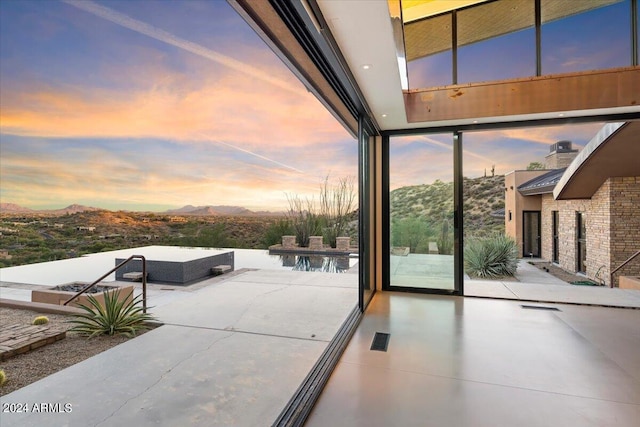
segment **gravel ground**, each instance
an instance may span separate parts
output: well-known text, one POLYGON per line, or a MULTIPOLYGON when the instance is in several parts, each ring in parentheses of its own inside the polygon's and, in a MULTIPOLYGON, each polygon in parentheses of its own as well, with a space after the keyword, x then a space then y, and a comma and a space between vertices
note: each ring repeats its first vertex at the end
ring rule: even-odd
MULTIPOLYGON (((0 395, 5 395, 65 368, 75 364, 124 342, 130 339, 123 336, 102 336, 88 339, 75 333, 67 332, 66 338, 56 342, 26 353, 15 356, 5 361, 0 362, 0 369, 4 369, 7 379, 6 383, 0 388, 0 395)), ((65 322, 70 316, 55 314, 40 314, 32 311, 0 307, 0 321, 1 325, 26 324, 31 324, 34 318, 40 315, 44 315, 49 318, 49 324, 67 329, 73 326, 65 322)))
POLYGON ((568 272, 557 266, 549 262, 532 262, 530 263, 540 269, 548 268, 545 271, 559 279, 564 281, 570 284, 570 283, 574 281, 578 281, 591 280, 583 276, 568 272))

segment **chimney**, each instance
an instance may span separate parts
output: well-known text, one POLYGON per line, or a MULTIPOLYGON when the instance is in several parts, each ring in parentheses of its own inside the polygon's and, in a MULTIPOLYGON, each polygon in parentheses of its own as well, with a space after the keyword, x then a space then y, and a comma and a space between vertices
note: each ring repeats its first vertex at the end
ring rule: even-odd
POLYGON ((572 149, 572 141, 560 141, 550 145, 550 153, 545 158, 545 169, 555 169, 566 168, 573 160, 577 156, 578 150, 572 149))

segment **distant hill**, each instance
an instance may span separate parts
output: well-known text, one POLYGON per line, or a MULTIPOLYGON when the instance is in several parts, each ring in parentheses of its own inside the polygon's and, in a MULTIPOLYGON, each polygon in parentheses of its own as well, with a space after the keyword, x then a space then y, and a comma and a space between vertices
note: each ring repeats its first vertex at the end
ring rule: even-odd
MULTIPOLYGON (((229 206, 225 205, 213 206, 209 205, 205 206, 199 206, 187 205, 177 209, 172 209, 161 213, 172 215, 214 216, 281 216, 284 212, 258 211, 252 211, 246 208, 238 206, 229 206)), ((73 204, 61 209, 37 210, 31 209, 12 203, 0 203, 0 213, 13 214, 27 213, 32 214, 57 215, 74 214, 74 213, 100 211, 110 211, 106 209, 91 207, 77 204, 73 204)))
POLYGON ((204 216, 213 215, 228 215, 232 216, 249 215, 256 214, 250 210, 243 207, 222 205, 218 206, 197 206, 187 205, 181 208, 164 211, 168 214, 191 215, 200 215, 204 216))
POLYGON ((73 204, 61 209, 35 210, 23 207, 16 204, 10 203, 0 203, 0 212, 5 213, 38 213, 54 215, 59 215, 70 214, 89 211, 98 211, 103 209, 98 208, 85 206, 76 204, 73 204))
POLYGON ((72 214, 81 212, 94 211, 99 211, 104 209, 75 204, 72 204, 62 209, 42 211, 44 212, 58 214, 72 214))
MULTIPOLYGON (((465 234, 471 234, 504 231, 504 218, 491 217, 491 213, 504 207, 504 175, 497 175, 492 177, 464 178, 464 188, 463 193, 465 234)), ((419 216, 429 218, 453 218, 453 183, 436 180, 435 183, 403 187, 391 191, 390 197, 392 218, 402 219, 419 216)))
POLYGON ((30 213, 35 212, 31 209, 27 208, 11 203, 0 203, 0 212, 7 213, 30 213))

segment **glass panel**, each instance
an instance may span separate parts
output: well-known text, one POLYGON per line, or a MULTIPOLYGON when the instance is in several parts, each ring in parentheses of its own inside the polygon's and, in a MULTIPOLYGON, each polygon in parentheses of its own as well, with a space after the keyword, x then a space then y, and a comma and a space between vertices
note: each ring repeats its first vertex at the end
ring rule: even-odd
POLYGON ((553 211, 552 214, 552 261, 558 264, 559 260, 559 211, 553 211))
POLYGON ((570 2, 559 2, 555 0, 542 0, 541 6, 542 20, 542 74, 564 73, 611 68, 631 65, 630 0, 589 0, 570 2))
POLYGON ((452 84, 452 43, 451 14, 445 14, 405 25, 405 39, 409 85, 411 89, 439 86, 452 84))
MULTIPOLYGON (((526 271, 530 266, 527 262, 531 252, 546 262, 553 260, 554 240, 558 252, 563 256, 558 263, 562 269, 575 272, 576 233, 564 235, 558 240, 558 228, 554 233, 552 212, 567 208, 566 202, 555 201, 552 194, 554 183, 562 175, 554 173, 567 165, 571 157, 553 150, 557 141, 571 140, 573 150, 581 150, 602 127, 602 123, 583 124, 470 132, 465 132, 463 140, 464 260, 465 264, 464 291, 466 295, 486 295, 492 292, 485 280, 514 280, 501 273, 496 277, 489 277, 485 272, 490 272, 491 260, 486 249, 498 240, 492 238, 508 236, 515 242, 519 259, 515 277, 525 284, 528 278, 519 277, 519 271, 526 271), (528 220, 532 225, 526 226, 524 212, 535 212, 536 217, 528 220), (530 243, 525 244, 525 228, 529 228, 530 243), (476 262, 469 262, 475 254, 476 262), (541 177, 543 181, 535 181, 541 177)), ((572 212, 567 221, 576 221, 572 212)))
POLYGON ((360 189, 363 193, 362 201, 363 213, 363 221, 361 231, 363 234, 363 247, 360 252, 363 256, 360 259, 359 271, 362 279, 360 282, 360 293, 361 309, 365 309, 372 297, 375 290, 375 257, 376 251, 375 230, 374 226, 375 222, 375 200, 373 196, 375 194, 372 190, 375 180, 375 150, 374 145, 375 141, 375 137, 371 136, 365 129, 361 129, 360 143, 361 157, 361 178, 360 189))
POLYGON ((390 230, 390 286, 454 290, 453 221, 453 143, 451 134, 438 134, 434 135, 391 138, 389 146, 390 230))
POLYGON ((527 0, 501 0, 459 11, 457 15, 458 29, 458 83, 464 83, 506 79, 531 76, 535 75, 536 56, 535 51, 535 25, 534 2, 527 0))
POLYGON ((582 273, 586 272, 586 225, 585 216, 583 212, 577 212, 576 215, 577 231, 578 235, 577 242, 577 271, 582 273))

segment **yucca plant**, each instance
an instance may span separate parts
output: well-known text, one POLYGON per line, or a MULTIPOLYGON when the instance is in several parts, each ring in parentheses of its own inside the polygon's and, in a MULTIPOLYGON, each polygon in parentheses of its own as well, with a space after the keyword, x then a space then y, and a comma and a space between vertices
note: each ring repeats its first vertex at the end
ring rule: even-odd
POLYGON ((94 296, 88 295, 89 305, 81 304, 77 305, 87 312, 74 315, 74 318, 68 322, 75 325, 69 330, 77 332, 90 338, 99 335, 111 335, 122 334, 129 337, 135 336, 136 332, 149 328, 144 322, 155 320, 153 316, 143 312, 143 308, 139 304, 141 301, 141 295, 131 299, 129 294, 127 298, 120 300, 120 289, 104 293, 104 308, 94 296))
POLYGON ((483 278, 494 278, 514 275, 516 271, 518 261, 517 256, 517 249, 516 242, 511 238, 505 235, 494 235, 494 236, 482 238, 471 238, 466 244, 464 250, 464 261, 466 272, 471 276, 483 278))

